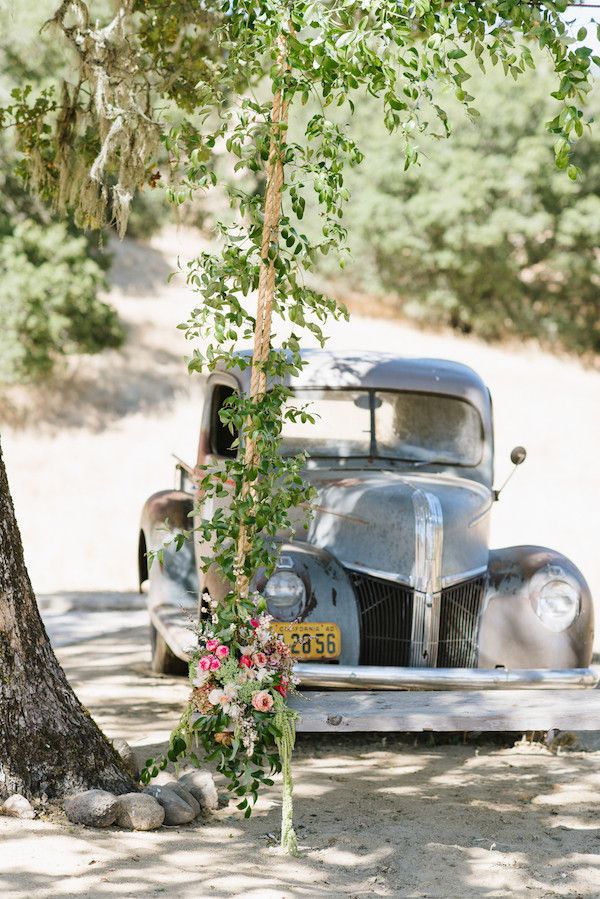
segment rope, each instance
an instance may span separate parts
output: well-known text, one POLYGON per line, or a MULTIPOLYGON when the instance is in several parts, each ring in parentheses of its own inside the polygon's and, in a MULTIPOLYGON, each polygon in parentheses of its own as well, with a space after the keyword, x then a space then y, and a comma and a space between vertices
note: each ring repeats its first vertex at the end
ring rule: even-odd
MULTIPOLYGON (((285 141, 285 128, 288 118, 288 103, 280 89, 274 94, 271 121, 272 129, 267 163, 263 226, 261 244, 258 293, 250 385, 250 397, 253 403, 258 403, 266 393, 267 381, 264 364, 268 359, 270 351, 272 316, 276 274, 274 260, 269 258, 269 249, 278 241, 282 198, 283 173, 282 146, 285 141)), ((296 835, 293 828, 293 783, 291 762, 295 739, 295 713, 288 708, 282 697, 279 702, 274 720, 281 736, 276 741, 282 765, 282 818, 281 847, 294 856, 298 851, 296 835)), ((244 571, 244 563, 251 546, 252 535, 242 523, 238 539, 235 571, 237 596, 248 597, 249 580, 244 571)), ((246 468, 256 468, 260 460, 256 441, 250 437, 246 440, 244 459, 246 468)), ((282 76, 287 69, 286 50, 286 36, 282 33, 277 40, 279 49, 277 63, 282 76)), ((242 498, 253 494, 253 481, 247 479, 242 486, 242 498)), ((250 433, 253 421, 250 413, 245 425, 246 434, 250 433)))
MULTIPOLYGON (((251 374, 250 397, 254 403, 259 402, 266 390, 266 375, 263 364, 268 360, 270 348, 272 312, 275 284, 275 264, 268 256, 269 249, 278 239, 282 197, 283 174, 282 145, 285 140, 285 127, 288 117, 288 103, 280 89, 274 94, 271 120, 272 129, 266 173, 266 184, 257 306, 251 374)), ((244 573, 244 562, 250 548, 251 536, 242 523, 239 533, 235 568, 236 578, 236 590, 239 596, 247 597, 249 590, 249 579, 244 573)), ((246 441, 244 461, 247 468, 255 468, 259 462, 256 440, 250 438, 246 441)), ((286 69, 286 36, 282 33, 278 38, 279 51, 277 61, 282 75, 286 69)), ((242 499, 252 492, 252 483, 246 480, 242 487, 242 499)), ((246 423, 247 433, 253 423, 251 414, 246 423)))

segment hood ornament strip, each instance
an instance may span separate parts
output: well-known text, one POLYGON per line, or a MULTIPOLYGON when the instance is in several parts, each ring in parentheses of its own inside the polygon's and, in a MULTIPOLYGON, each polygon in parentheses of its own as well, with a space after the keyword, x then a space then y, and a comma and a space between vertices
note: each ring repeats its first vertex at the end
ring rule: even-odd
POLYGON ((412 500, 415 519, 415 551, 413 617, 411 651, 411 667, 435 667, 437 662, 440 616, 440 606, 442 583, 443 520, 441 503, 435 495, 416 488, 412 495, 412 500))

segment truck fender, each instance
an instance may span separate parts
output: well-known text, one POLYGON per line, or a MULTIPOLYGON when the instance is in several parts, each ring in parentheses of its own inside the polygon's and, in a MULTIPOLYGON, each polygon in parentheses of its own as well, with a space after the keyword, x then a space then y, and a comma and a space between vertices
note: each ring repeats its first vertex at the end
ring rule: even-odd
POLYGON ((479 645, 478 666, 485 669, 503 666, 509 668, 573 668, 586 667, 590 664, 592 653, 594 618, 591 594, 585 579, 574 563, 560 553, 545 547, 524 545, 492 550, 489 555, 488 582, 479 627, 479 645), (542 581, 553 576, 566 579, 578 587, 580 594, 580 613, 565 631, 555 632, 546 627, 535 611, 535 587, 542 581))

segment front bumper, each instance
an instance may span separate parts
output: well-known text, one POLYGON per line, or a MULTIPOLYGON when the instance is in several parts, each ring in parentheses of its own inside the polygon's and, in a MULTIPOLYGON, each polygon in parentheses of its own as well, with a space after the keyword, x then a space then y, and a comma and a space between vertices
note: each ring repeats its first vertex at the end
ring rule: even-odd
POLYGON ((294 673, 299 678, 301 687, 320 688, 399 690, 490 690, 538 688, 542 689, 563 688, 595 688, 600 680, 600 671, 589 668, 555 669, 508 669, 432 668, 392 667, 357 665, 353 666, 324 664, 298 663, 294 666, 294 673))

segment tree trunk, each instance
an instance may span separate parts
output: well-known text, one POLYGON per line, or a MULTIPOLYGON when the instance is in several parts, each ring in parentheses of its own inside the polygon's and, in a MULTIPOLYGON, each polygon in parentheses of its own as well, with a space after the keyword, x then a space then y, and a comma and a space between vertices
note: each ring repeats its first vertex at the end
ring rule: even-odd
POLYGON ((117 794, 136 789, 119 756, 75 696, 52 650, 40 616, 25 564, 20 533, 17 525, 0 447, 0 798, 18 791, 29 798, 41 797, 58 798, 89 788, 104 788, 117 794))

